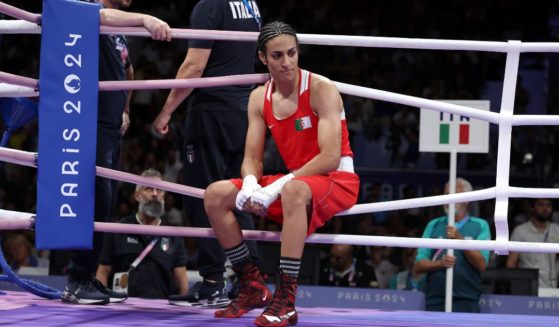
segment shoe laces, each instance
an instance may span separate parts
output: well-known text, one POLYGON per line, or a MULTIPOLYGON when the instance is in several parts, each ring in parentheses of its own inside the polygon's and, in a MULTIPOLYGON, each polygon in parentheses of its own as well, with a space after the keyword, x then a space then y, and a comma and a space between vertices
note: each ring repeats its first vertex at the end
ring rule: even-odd
POLYGON ((230 305, 236 309, 238 309, 238 304, 245 299, 248 295, 250 284, 250 280, 241 278, 239 282, 238 290, 236 296, 231 300, 230 305))
MULTIPOLYGON (((273 315, 278 316, 282 309, 290 304, 289 296, 292 291, 292 282, 288 280, 289 276, 287 276, 282 272, 280 272, 279 277, 276 283, 276 287, 274 291, 273 300, 271 304, 267 308, 264 313, 273 315)), ((295 296, 295 294, 291 294, 291 295, 295 296)))
POLYGON ((287 298, 286 294, 282 290, 278 290, 277 286, 276 285, 276 290, 274 291, 273 300, 271 304, 266 309, 264 313, 270 315, 279 316, 281 309, 285 307, 287 303, 287 298))
POLYGON ((240 289, 240 290, 234 298, 230 300, 229 304, 227 306, 224 310, 236 312, 239 312, 242 307, 241 303, 243 303, 245 298, 247 297, 247 292, 243 292, 242 285, 240 289))
POLYGON ((239 270, 235 270, 237 274, 237 278, 236 285, 233 285, 234 288, 236 288, 236 295, 231 301, 229 305, 232 308, 236 311, 239 311, 240 305, 244 300, 249 295, 251 287, 251 282, 253 279, 251 275, 250 268, 243 271, 239 270))
POLYGON ((95 278, 94 277, 91 281, 92 285, 98 290, 102 290, 107 288, 100 282, 100 281, 95 278))
POLYGON ((92 291, 97 291, 97 289, 92 279, 89 279, 84 281, 78 282, 79 287, 80 287, 84 290, 89 292, 92 291))
POLYGON ((199 291, 202 285, 202 281, 199 281, 197 282, 190 288, 189 293, 192 294, 193 294, 199 291))

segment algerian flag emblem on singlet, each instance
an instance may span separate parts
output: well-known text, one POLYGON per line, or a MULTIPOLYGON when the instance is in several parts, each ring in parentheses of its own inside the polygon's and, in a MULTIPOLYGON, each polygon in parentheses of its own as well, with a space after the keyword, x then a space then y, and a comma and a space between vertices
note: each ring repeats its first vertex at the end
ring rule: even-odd
POLYGON ((305 129, 312 128, 312 125, 311 120, 309 116, 306 116, 295 120, 295 127, 296 131, 301 131, 305 129))

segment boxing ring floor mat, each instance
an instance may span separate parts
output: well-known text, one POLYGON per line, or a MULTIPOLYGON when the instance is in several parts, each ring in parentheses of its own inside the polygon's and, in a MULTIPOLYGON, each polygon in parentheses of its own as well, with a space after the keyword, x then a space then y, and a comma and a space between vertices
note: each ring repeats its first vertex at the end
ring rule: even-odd
MULTIPOLYGON (((43 299, 26 292, 6 291, 4 295, 0 295, 0 326, 43 326, 47 327, 90 326, 245 326, 254 326, 253 320, 262 310, 255 310, 241 318, 233 319, 217 319, 213 317, 214 309, 198 309, 170 305, 164 300, 149 300, 130 297, 126 302, 99 306, 63 304, 58 300, 43 299)), ((438 327, 463 326, 552 327, 559 326, 559 317, 549 316, 449 313, 414 311, 402 311, 362 309, 308 308, 298 308, 299 318, 298 326, 387 326, 410 327, 423 326, 438 327)))

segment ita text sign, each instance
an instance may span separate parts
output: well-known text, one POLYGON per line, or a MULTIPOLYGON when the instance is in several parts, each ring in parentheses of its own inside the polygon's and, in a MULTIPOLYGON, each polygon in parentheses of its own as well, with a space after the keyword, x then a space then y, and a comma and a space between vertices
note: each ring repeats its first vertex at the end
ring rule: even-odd
MULTIPOLYGON (((421 152, 450 152, 454 150, 461 153, 487 153, 489 148, 489 122, 460 115, 422 108, 420 110, 420 139, 419 148, 421 152)), ((487 100, 441 100, 439 101, 489 111, 491 103, 487 100)))

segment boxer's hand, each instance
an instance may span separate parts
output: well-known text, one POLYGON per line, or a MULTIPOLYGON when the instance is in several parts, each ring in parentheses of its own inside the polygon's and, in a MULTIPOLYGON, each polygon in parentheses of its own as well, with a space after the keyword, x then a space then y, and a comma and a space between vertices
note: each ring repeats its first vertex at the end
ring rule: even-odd
POLYGON ((248 175, 244 177, 242 187, 238 193, 236 199, 236 206, 239 210, 251 212, 250 206, 246 207, 247 201, 249 205, 251 201, 248 201, 253 193, 255 191, 261 188, 261 185, 259 185, 255 176, 253 175, 248 175))

